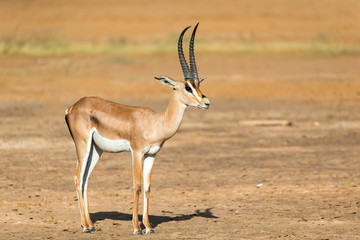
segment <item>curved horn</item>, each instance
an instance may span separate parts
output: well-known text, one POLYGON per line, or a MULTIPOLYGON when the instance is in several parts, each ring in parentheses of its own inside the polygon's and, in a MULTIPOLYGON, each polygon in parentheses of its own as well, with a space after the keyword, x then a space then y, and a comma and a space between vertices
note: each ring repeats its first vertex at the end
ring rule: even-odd
POLYGON ((178 53, 180 62, 184 76, 185 80, 189 80, 192 79, 192 75, 187 64, 186 60, 184 56, 182 44, 183 36, 187 29, 191 27, 192 26, 188 26, 188 27, 184 29, 180 35, 178 42, 178 53))
POLYGON ((194 45, 195 35, 197 28, 199 24, 198 22, 194 29, 191 37, 189 49, 190 60, 190 68, 191 74, 194 79, 199 79, 198 75, 197 70, 195 59, 194 50, 194 45))

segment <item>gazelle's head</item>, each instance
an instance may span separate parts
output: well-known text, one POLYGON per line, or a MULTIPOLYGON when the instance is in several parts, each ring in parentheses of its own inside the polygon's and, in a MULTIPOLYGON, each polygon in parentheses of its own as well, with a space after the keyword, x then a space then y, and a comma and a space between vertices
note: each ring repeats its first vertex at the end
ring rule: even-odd
POLYGON ((204 110, 208 109, 210 106, 210 102, 206 96, 200 91, 200 84, 205 78, 199 78, 196 65, 194 53, 194 43, 195 35, 199 22, 195 27, 192 34, 190 42, 189 51, 190 69, 185 59, 182 46, 183 35, 190 26, 184 29, 180 35, 178 42, 178 53, 180 62, 184 76, 184 80, 174 80, 168 77, 164 76, 159 77, 155 77, 155 79, 164 84, 173 88, 178 94, 180 101, 187 106, 197 107, 204 110))

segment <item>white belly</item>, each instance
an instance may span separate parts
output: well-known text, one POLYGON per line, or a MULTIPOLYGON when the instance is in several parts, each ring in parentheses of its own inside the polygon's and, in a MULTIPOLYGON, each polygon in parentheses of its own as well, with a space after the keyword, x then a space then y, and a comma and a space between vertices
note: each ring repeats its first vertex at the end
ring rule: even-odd
POLYGON ((121 139, 115 140, 108 139, 104 137, 103 137, 97 132, 96 128, 94 128, 92 129, 93 135, 93 139, 95 143, 102 151, 109 152, 116 152, 129 151, 131 150, 130 143, 129 141, 121 139))

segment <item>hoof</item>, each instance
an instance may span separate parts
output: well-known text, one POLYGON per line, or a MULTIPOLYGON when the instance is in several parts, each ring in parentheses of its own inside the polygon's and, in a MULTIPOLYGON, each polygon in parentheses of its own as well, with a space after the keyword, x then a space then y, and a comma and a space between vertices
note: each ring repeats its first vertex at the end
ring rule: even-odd
POLYGON ((96 230, 94 227, 90 229, 85 229, 84 228, 83 233, 89 233, 97 231, 96 230))
POLYGON ((85 229, 84 228, 83 233, 91 233, 93 231, 90 229, 85 229))
POLYGON ((136 231, 138 232, 134 232, 134 235, 142 235, 142 232, 140 231, 136 231))
POLYGON ((146 232, 146 234, 154 234, 155 233, 154 230, 149 230, 151 231, 146 232))

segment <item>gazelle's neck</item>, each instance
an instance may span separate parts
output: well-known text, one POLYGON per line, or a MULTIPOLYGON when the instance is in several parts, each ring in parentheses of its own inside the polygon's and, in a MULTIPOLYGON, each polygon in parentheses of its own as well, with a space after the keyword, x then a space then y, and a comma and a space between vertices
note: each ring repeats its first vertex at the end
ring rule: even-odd
POLYGON ((169 103, 166 110, 163 113, 163 123, 165 138, 167 139, 173 136, 178 130, 182 121, 184 114, 185 110, 187 107, 186 105, 182 103, 179 99, 178 92, 174 90, 173 91, 171 95, 169 103))

